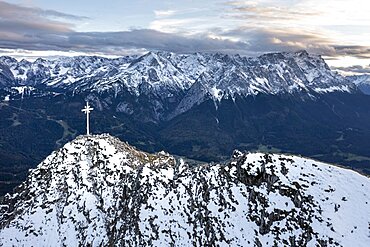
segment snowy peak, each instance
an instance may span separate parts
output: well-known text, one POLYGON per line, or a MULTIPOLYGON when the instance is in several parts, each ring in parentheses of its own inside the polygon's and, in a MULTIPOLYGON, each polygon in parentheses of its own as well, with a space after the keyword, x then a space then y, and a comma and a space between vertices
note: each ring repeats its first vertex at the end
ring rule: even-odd
POLYGON ((1 57, 0 60, 5 67, 0 71, 0 87, 8 91, 10 100, 22 97, 13 94, 9 87, 30 86, 34 88, 33 95, 51 95, 63 93, 68 95, 85 94, 96 100, 96 105, 104 105, 108 108, 113 104, 112 109, 122 109, 119 105, 133 105, 136 111, 148 112, 145 121, 166 121, 179 115, 208 100, 213 101, 216 108, 221 104, 223 100, 255 96, 259 94, 274 95, 290 95, 304 99, 312 99, 320 97, 320 95, 334 92, 351 93, 357 92, 356 86, 349 80, 331 71, 323 59, 319 56, 311 55, 304 51, 293 53, 272 53, 253 58, 242 57, 238 55, 212 54, 179 54, 167 52, 150 52, 141 56, 130 56, 113 59, 83 56, 50 60, 38 59, 31 63, 24 60, 18 62, 10 57, 1 57), (111 103, 122 100, 131 102, 111 103))
POLYGON ((135 56, 113 59, 83 56, 53 60, 38 59, 32 63, 23 60, 19 62, 9 57, 1 57, 0 61, 9 68, 17 82, 23 85, 34 85, 39 84, 46 85, 52 88, 61 87, 73 90, 77 87, 83 90, 108 90, 112 84, 118 81, 133 92, 140 94, 140 86, 146 83, 150 85, 152 91, 156 93, 163 91, 169 92, 186 90, 198 80, 201 74, 206 72, 214 77, 212 82, 215 86, 210 88, 216 88, 224 92, 225 97, 236 94, 254 95, 260 93, 273 94, 312 90, 319 93, 335 91, 352 91, 351 85, 342 77, 332 72, 321 57, 308 54, 305 50, 294 53, 276 53, 266 54, 256 58, 248 58, 237 55, 211 54, 179 54, 164 52, 150 52, 140 57, 135 56))
POLYGON ((181 101, 176 110, 172 115, 177 115, 208 99, 212 99, 216 105, 222 100, 230 98, 234 100, 238 96, 254 96, 258 94, 280 95, 285 94, 295 94, 295 95, 315 97, 320 94, 335 92, 344 92, 349 93, 357 91, 355 85, 342 76, 332 72, 323 59, 319 56, 310 55, 305 51, 294 53, 276 53, 266 54, 256 58, 244 58, 237 55, 233 56, 216 54, 204 60, 206 64, 205 69, 186 92, 185 96, 181 101))
POLYGON ((207 164, 192 166, 165 153, 152 154, 144 153, 108 135, 80 137, 54 152, 31 173, 26 181, 11 195, 7 195, 0 203, 0 242, 6 246, 17 245, 55 246, 62 245, 84 245, 99 246, 103 245, 134 246, 142 245, 157 246, 256 246, 286 245, 299 246, 368 246, 370 240, 369 236, 370 194, 366 189, 370 186, 370 179, 352 171, 295 156, 271 154, 234 152, 232 159, 224 164, 207 164))
POLYGON ((319 93, 337 91, 347 91, 349 92, 355 88, 344 78, 337 74, 332 72, 321 56, 311 55, 304 51, 300 51, 293 53, 272 53, 263 55, 256 60, 257 66, 261 68, 263 74, 270 74, 266 77, 260 75, 258 80, 263 81, 267 78, 267 85, 274 89, 276 88, 275 93, 280 93, 285 91, 289 92, 306 91, 311 91, 319 93))

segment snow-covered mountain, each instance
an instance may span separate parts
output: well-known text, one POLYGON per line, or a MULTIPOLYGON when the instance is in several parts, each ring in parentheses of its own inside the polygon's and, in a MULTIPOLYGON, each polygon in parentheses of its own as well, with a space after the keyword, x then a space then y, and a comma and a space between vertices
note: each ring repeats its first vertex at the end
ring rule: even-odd
POLYGON ((347 80, 348 79, 352 82, 364 93, 369 95, 370 93, 370 74, 361 74, 363 75, 359 75, 347 76, 347 80))
MULTIPOLYGON (((25 60, 19 61, 9 57, 0 57, 0 63, 11 71, 8 79, 13 81, 13 85, 26 85, 35 86, 42 85, 53 88, 66 88, 70 90, 81 90, 102 91, 110 89, 127 88, 135 94, 148 93, 148 89, 157 93, 186 90, 199 82, 214 99, 218 99, 236 94, 253 95, 260 93, 277 94, 286 92, 307 91, 312 90, 319 93, 334 91, 351 91, 351 85, 342 77, 332 72, 320 56, 310 55, 304 51, 293 53, 278 53, 266 54, 256 58, 248 58, 237 55, 233 56, 220 54, 178 54, 162 52, 150 52, 140 57, 135 56, 110 59, 99 57, 87 57, 83 56, 50 60, 38 59, 31 63, 25 60)), ((162 95, 166 98, 170 95, 162 95)))
MULTIPOLYGON (((25 60, 19 61, 9 57, 0 57, 0 65, 3 71, 0 75, 0 88, 5 88, 11 93, 2 97, 14 98, 19 90, 17 88, 26 86, 38 90, 33 90, 33 94, 37 95, 49 93, 94 94, 91 99, 97 105, 111 105, 112 98, 132 98, 135 102, 140 98, 148 98, 145 103, 152 113, 147 121, 155 121, 171 119, 208 100, 213 100, 216 108, 222 100, 239 97, 254 96, 258 94, 278 95, 285 94, 299 94, 305 97, 315 98, 314 94, 318 95, 333 92, 343 92, 350 93, 356 91, 356 86, 350 81, 336 73, 332 72, 323 59, 319 56, 309 54, 305 51, 291 53, 276 53, 266 54, 256 58, 242 57, 238 55, 210 54, 179 54, 164 52, 150 52, 141 56, 131 56, 114 59, 82 56, 52 60, 38 59, 31 63, 25 60), (99 95, 110 94, 110 98, 103 102, 99 95)), ((136 103, 128 102, 123 99, 115 108, 120 112, 133 113, 136 103)))
POLYGON ((235 151, 231 160, 223 164, 191 165, 162 152, 155 154, 144 153, 108 135, 81 136, 48 156, 36 169, 32 170, 26 181, 11 195, 5 195, 0 204, 0 246, 7 246, 157 246, 355 246, 370 246, 370 207, 369 178, 350 170, 295 156, 257 153, 243 153, 235 151))

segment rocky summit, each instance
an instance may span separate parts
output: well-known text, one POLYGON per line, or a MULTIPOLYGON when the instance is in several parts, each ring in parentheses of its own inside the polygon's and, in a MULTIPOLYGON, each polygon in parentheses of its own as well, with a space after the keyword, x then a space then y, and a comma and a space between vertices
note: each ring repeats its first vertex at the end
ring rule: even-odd
POLYGON ((296 156, 258 153, 242 153, 236 150, 229 162, 194 165, 163 152, 155 154, 145 153, 108 135, 80 136, 52 153, 30 173, 25 182, 0 200, 0 246, 359 246, 370 246, 370 179, 354 171, 296 156))

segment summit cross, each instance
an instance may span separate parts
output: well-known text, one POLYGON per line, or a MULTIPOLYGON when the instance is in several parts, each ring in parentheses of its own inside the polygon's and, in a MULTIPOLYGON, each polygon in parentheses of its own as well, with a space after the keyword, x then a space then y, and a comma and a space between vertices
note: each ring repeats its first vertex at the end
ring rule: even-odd
POLYGON ((86 115, 86 129, 87 135, 90 135, 89 124, 89 114, 93 109, 93 107, 92 109, 87 101, 86 104, 86 105, 81 111, 85 113, 86 115))

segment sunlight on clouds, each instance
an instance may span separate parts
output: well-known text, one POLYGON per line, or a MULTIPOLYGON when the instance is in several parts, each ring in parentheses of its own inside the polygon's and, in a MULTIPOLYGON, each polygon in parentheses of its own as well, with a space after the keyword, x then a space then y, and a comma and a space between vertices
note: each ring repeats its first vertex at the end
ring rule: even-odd
POLYGON ((368 59, 361 59, 351 56, 341 56, 333 58, 328 56, 324 56, 324 57, 329 65, 334 67, 345 66, 357 65, 364 66, 370 65, 370 58, 368 59))
MULTIPOLYGON (((149 28, 155 30, 162 32, 178 34, 185 35, 192 35, 201 34, 205 35, 209 33, 211 29, 219 27, 226 28, 224 27, 228 25, 229 21, 225 22, 219 19, 218 13, 212 7, 204 8, 206 7, 192 8, 185 8, 177 7, 179 8, 168 10, 154 10, 155 19, 150 22, 149 28)), ((213 35, 217 35, 216 33, 213 35)))
POLYGON ((202 21, 201 19, 195 18, 189 18, 185 19, 162 19, 154 20, 154 21, 150 23, 149 28, 155 30, 163 32, 172 33, 177 33, 181 31, 185 31, 186 30, 188 26, 192 26, 192 24, 198 23, 202 21))
POLYGON ((358 0, 350 1, 338 0, 330 0, 326 1, 318 0, 291 0, 281 1, 258 0, 254 1, 225 1, 226 11, 225 18, 234 19, 239 23, 239 28, 235 28, 233 35, 243 37, 243 40, 256 43, 261 42, 265 48, 278 49, 306 49, 311 52, 325 55, 333 66, 357 64, 369 64, 368 58, 370 58, 370 16, 368 12, 370 8, 370 2, 358 0))
POLYGON ((284 42, 283 41, 275 37, 274 37, 270 40, 272 40, 272 43, 276 44, 280 44, 284 42))
POLYGON ((214 40, 221 40, 235 42, 240 42, 242 41, 238 38, 230 36, 223 36, 214 34, 210 33, 212 34, 208 34, 207 37, 214 40))
POLYGON ((169 17, 175 14, 177 12, 174 10, 154 10, 154 13, 156 17, 160 18, 165 17, 169 17))
MULTIPOLYGON (((219 0, 173 2, 169 1, 148 1, 125 4, 116 2, 109 6, 95 3, 103 9, 100 14, 89 16, 94 11, 94 1, 88 8, 91 12, 84 12, 85 6, 79 3, 73 9, 73 14, 59 10, 52 10, 53 3, 49 2, 44 6, 26 7, 21 4, 11 4, 0 0, 0 48, 15 49, 13 53, 18 57, 23 53, 27 56, 64 56, 80 54, 119 55, 127 52, 147 50, 163 50, 177 52, 203 52, 216 51, 249 56, 256 56, 266 52, 293 51, 304 49, 311 53, 324 55, 333 67, 348 66, 368 66, 370 57, 370 1, 354 0, 284 0, 280 1, 270 0, 235 1, 219 0), (26 50, 38 50, 29 55, 26 50)), ((362 67, 354 67, 357 71, 361 71, 362 67)), ((1 53, 8 53, 3 49, 1 53)))

